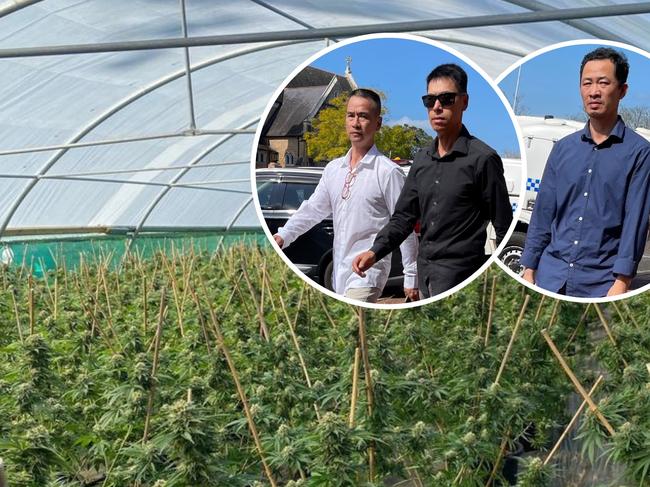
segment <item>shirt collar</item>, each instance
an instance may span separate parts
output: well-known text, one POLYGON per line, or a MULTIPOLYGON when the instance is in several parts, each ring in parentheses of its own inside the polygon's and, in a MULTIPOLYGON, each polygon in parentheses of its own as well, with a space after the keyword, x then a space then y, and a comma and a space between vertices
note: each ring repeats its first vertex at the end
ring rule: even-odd
MULTIPOLYGON (((373 158, 381 154, 377 148, 374 144, 359 162, 355 168, 359 168, 361 165, 369 163, 373 158)), ((350 168, 351 147, 343 158, 340 165, 343 167, 350 168)))
MULTIPOLYGON (((606 141, 611 138, 612 142, 623 141, 625 133, 626 126, 621 116, 618 115, 616 124, 611 131, 606 141)), ((589 120, 585 125, 581 132, 581 139, 584 141, 588 141, 594 143, 590 130, 589 120)))
POLYGON ((435 159, 439 159, 446 158, 454 153, 458 153, 462 155, 467 155, 469 151, 469 144, 471 136, 463 123, 458 137, 454 143, 451 150, 441 158, 438 154, 438 136, 434 139, 431 151, 431 157, 435 159))

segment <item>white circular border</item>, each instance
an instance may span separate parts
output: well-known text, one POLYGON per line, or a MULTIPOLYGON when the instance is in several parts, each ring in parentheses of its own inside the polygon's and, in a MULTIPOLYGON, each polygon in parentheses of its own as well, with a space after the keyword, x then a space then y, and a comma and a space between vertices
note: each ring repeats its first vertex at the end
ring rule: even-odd
MULTIPOLYGON (((620 42, 597 39, 580 39, 578 40, 566 41, 549 45, 530 53, 514 63, 497 76, 495 83, 499 84, 511 73, 516 69, 530 60, 551 51, 557 50, 566 47, 585 45, 592 45, 596 47, 605 45, 634 52, 650 60, 650 53, 647 52, 637 47, 620 42)), ((616 296, 597 298, 586 298, 561 295, 544 289, 530 283, 517 274, 516 274, 498 259, 496 259, 498 265, 508 274, 522 284, 534 291, 552 298, 570 302, 595 304, 613 302, 632 297, 640 294, 650 289, 650 284, 641 287, 616 296)), ((522 154, 522 161, 526 160, 522 154)))
POLYGON ((351 305, 374 309, 391 310, 412 308, 426 305, 445 298, 467 286, 484 272, 498 257, 513 233, 521 212, 525 195, 525 187, 527 163, 521 130, 511 107, 498 85, 484 70, 468 57, 456 50, 440 42, 411 34, 385 34, 379 33, 354 37, 334 44, 315 53, 293 70, 274 92, 261 116, 254 138, 251 151, 251 189, 256 212, 264 232, 275 250, 289 267, 304 281, 321 292, 333 298, 351 305), (285 254, 275 241, 266 224, 260 206, 257 191, 255 165, 257 150, 263 126, 275 101, 292 79, 301 71, 320 57, 343 46, 372 39, 398 39, 409 40, 429 45, 444 51, 459 59, 468 65, 480 75, 490 86, 501 101, 509 116, 518 139, 522 167, 519 198, 512 222, 502 242, 483 265, 469 277, 454 287, 433 297, 408 303, 384 304, 362 302, 345 297, 327 289, 314 281, 297 268, 285 254))

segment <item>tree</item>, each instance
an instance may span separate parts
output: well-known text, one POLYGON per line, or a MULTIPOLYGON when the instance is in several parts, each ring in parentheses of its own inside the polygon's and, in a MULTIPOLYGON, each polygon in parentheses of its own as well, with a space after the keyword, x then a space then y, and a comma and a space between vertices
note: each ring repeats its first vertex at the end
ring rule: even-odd
MULTIPOLYGON (((312 122, 313 130, 305 134, 308 155, 316 161, 328 161, 344 155, 350 146, 345 129, 346 106, 348 95, 343 94, 329 101, 329 106, 323 109, 312 122)), ((379 150, 388 156, 394 158, 411 159, 417 150, 434 139, 423 130, 409 125, 384 125, 376 135, 376 144, 379 150)))
POLYGON ((433 138, 422 129, 408 125, 399 125, 387 126, 382 127, 376 137, 376 144, 379 150, 391 158, 412 159, 417 151, 422 147, 432 142, 433 138))
POLYGON ((345 125, 346 107, 348 96, 347 94, 343 94, 336 97, 329 102, 330 106, 321 110, 312 123, 313 130, 305 134, 308 156, 312 158, 316 161, 328 161, 346 154, 350 144, 345 131, 345 125))
MULTIPOLYGON (((635 128, 643 128, 650 129, 650 107, 641 105, 636 105, 632 106, 619 106, 619 114, 622 118, 628 127, 635 128)), ((584 111, 580 111, 566 117, 566 118, 583 122, 587 122, 587 117, 584 111)))

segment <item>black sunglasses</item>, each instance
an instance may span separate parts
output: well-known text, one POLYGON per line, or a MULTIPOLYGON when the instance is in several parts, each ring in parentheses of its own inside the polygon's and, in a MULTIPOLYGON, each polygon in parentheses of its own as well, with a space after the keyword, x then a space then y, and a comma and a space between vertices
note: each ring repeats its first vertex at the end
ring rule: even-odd
POLYGON ((436 102, 439 101, 441 106, 445 108, 451 106, 455 102, 456 96, 461 93, 449 92, 444 92, 437 95, 429 94, 422 96, 422 100, 425 107, 429 108, 433 108, 436 102))

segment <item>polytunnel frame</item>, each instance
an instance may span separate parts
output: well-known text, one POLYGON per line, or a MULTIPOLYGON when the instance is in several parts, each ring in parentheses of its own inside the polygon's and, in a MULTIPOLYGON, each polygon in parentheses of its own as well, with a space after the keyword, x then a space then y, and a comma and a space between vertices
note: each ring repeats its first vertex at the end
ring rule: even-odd
MULTIPOLYGON (((296 30, 214 36, 188 37, 185 0, 180 0, 182 29, 183 37, 179 38, 27 48, 0 49, 0 58, 24 57, 174 48, 184 48, 184 68, 157 80, 110 107, 101 115, 81 129, 67 144, 1 151, 0 155, 58 150, 34 175, 0 175, 4 177, 24 178, 30 181, 13 203, 8 213, 0 225, 0 240, 5 234, 8 226, 16 211, 41 179, 59 179, 156 186, 163 187, 144 212, 143 216, 135 227, 130 242, 141 231, 150 215, 172 188, 178 187, 218 191, 227 191, 251 194, 251 191, 200 187, 207 184, 226 184, 245 181, 249 179, 210 181, 201 181, 184 184, 177 182, 192 169, 246 163, 250 161, 240 161, 198 165, 202 159, 235 135, 254 133, 249 127, 259 122, 259 116, 236 129, 208 130, 197 129, 194 115, 193 92, 191 73, 227 60, 255 52, 305 42, 323 40, 328 42, 337 38, 377 32, 413 32, 421 30, 436 30, 553 21, 561 21, 592 35, 622 40, 617 36, 582 19, 589 17, 602 17, 650 13, 650 2, 550 10, 549 6, 535 0, 504 0, 509 3, 534 11, 520 13, 487 15, 468 17, 323 28, 317 28, 261 0, 251 1, 306 28, 306 30, 296 30), (169 183, 85 177, 94 173, 48 174, 55 164, 72 148, 201 135, 225 135, 186 165, 161 168, 142 168, 118 171, 121 173, 134 173, 159 170, 180 170, 169 183), (190 129, 180 132, 88 142, 78 142, 102 123, 138 99, 179 78, 186 76, 190 129), (269 42, 263 45, 247 48, 214 57, 191 67, 189 48, 213 45, 241 44, 254 42, 269 42)), ((526 55, 522 50, 476 41, 425 34, 429 38, 486 48, 514 55, 526 55)), ((225 228, 229 231, 252 200, 252 194, 238 209, 225 228)), ((16 4, 11 12, 39 2, 28 0, 16 4)), ((101 174, 118 174, 114 171, 97 171, 101 174)), ((8 12, 0 12, 1 17, 8 12)))

